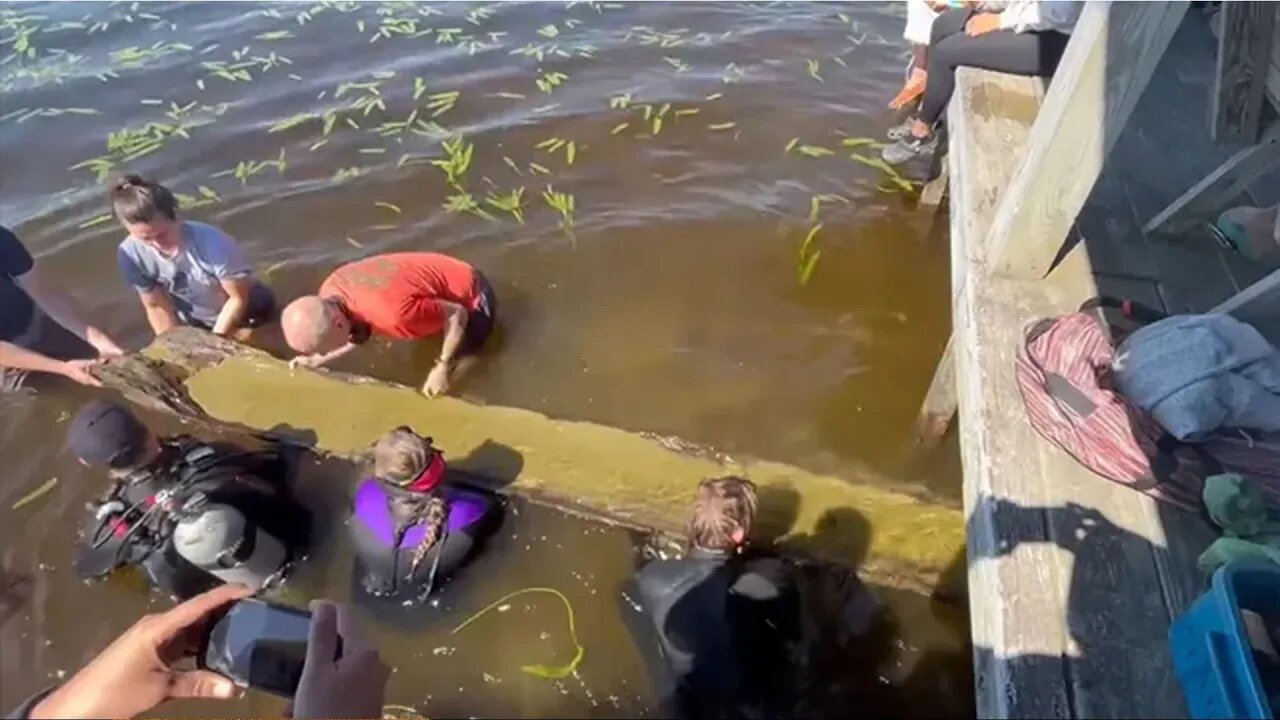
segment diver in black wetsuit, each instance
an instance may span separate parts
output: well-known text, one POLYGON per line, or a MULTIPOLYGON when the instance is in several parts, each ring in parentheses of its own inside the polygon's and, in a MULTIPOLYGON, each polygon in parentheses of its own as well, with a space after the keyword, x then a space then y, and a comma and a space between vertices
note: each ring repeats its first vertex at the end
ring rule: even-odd
POLYGON ((156 589, 180 598, 190 597, 227 581, 261 587, 301 556, 307 546, 310 528, 310 512, 291 496, 287 483, 288 463, 275 451, 248 452, 231 445, 205 443, 188 436, 159 438, 124 407, 96 400, 85 406, 70 423, 66 444, 83 465, 106 467, 113 484, 103 499, 87 506, 77 542, 75 566, 81 578, 102 577, 123 566, 138 565, 156 589))
POLYGON ((799 600, 792 566, 779 559, 747 551, 746 544, 756 512, 755 486, 737 476, 704 480, 699 487, 688 526, 689 553, 681 559, 653 561, 641 569, 625 589, 641 606, 642 614, 626 609, 623 617, 644 619, 631 627, 656 683, 666 716, 681 718, 723 718, 776 717, 790 712, 791 649, 800 636, 799 600))

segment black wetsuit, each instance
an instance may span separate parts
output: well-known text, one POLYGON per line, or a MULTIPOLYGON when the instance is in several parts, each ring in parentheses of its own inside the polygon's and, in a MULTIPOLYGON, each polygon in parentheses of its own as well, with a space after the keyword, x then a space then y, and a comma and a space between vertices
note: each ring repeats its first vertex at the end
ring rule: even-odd
POLYGON ((233 506, 243 514, 250 525, 262 528, 280 540, 289 552, 289 560, 302 556, 309 540, 310 514, 288 491, 288 463, 275 451, 245 452, 233 446, 208 444, 183 436, 164 440, 160 457, 150 466, 119 479, 103 500, 88 506, 77 543, 76 571, 83 577, 101 577, 120 567, 133 564, 141 568, 156 589, 184 599, 219 585, 218 579, 181 558, 170 539, 177 520, 162 504, 166 492, 174 493, 167 506, 177 507, 194 493, 203 493, 209 501, 233 506))
POLYGON ((789 686, 790 648, 799 635, 799 604, 792 567, 782 560, 766 556, 744 557, 695 548, 683 559, 650 562, 623 589, 642 609, 623 608, 661 697, 664 714, 679 718, 719 718, 768 717, 786 713, 789 686))

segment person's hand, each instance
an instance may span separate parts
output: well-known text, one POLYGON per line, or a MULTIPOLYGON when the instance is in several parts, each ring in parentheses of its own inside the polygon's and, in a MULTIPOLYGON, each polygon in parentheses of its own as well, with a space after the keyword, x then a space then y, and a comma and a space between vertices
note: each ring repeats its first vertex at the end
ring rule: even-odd
POLYGON ((289 360, 289 369, 306 368, 316 368, 322 366, 324 359, 322 355, 299 355, 289 360))
POLYGON ((126 352, 114 342, 114 340, 101 331, 96 328, 89 328, 86 334, 88 342, 94 347, 102 358, 122 357, 126 352))
POLYGON ((1000 29, 1000 15, 997 13, 976 13, 969 18, 965 26, 965 31, 968 36, 978 36, 1000 29))
POLYGON ((181 670, 174 667, 175 663, 197 651, 208 624, 216 612, 235 601, 250 595, 252 591, 242 585, 223 585, 178 605, 166 612, 144 616, 62 686, 38 703, 29 716, 34 720, 46 718, 128 718, 150 710, 169 698, 234 698, 241 692, 231 680, 209 670, 181 670))
POLYGON ((294 700, 285 715, 296 718, 382 718, 386 684, 390 675, 390 668, 382 662, 377 651, 368 644, 348 607, 321 600, 314 600, 309 604, 312 613, 305 664, 294 700))
POLYGON ((99 358, 90 360, 75 360, 65 361, 62 365, 61 374, 69 379, 86 386, 101 387, 103 383, 93 375, 90 370, 103 362, 99 358))
POLYGON ((422 388, 422 393, 429 397, 435 397, 443 394, 447 392, 449 388, 449 367, 447 363, 441 362, 437 362, 429 374, 422 388))

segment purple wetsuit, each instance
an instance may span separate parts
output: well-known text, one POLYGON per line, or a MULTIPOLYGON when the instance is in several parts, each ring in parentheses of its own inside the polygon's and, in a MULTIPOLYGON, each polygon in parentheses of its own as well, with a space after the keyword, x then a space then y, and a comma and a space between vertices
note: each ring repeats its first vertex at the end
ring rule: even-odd
POLYGON ((428 583, 432 567, 436 566, 436 585, 465 562, 489 528, 486 521, 496 513, 498 504, 491 496, 448 486, 438 490, 447 503, 446 532, 415 569, 411 562, 416 550, 423 542, 426 530, 423 524, 415 523, 404 532, 399 545, 395 547, 396 523, 390 507, 393 491, 376 479, 369 478, 362 481, 356 490, 350 523, 350 529, 357 556, 357 571, 363 573, 363 587, 374 594, 399 598, 420 595, 428 583))

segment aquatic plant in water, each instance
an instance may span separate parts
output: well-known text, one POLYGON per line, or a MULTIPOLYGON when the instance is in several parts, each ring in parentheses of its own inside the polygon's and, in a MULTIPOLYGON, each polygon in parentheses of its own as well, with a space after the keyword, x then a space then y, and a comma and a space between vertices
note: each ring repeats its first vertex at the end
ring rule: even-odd
POLYGON ((215 173, 211 177, 215 178, 230 175, 241 181, 241 185, 247 185, 249 179, 270 167, 274 167, 282 176, 287 166, 285 149, 281 147, 277 160, 242 160, 233 168, 215 173))
POLYGON ((523 195, 526 188, 522 187, 502 195, 491 193, 486 197, 486 203, 499 210, 510 213, 521 226, 525 224, 523 213, 523 195))
POLYGON ((814 248, 813 244, 822 227, 820 223, 810 229, 799 248, 797 256, 797 278, 800 286, 807 286, 811 278, 821 254, 821 250, 814 248))
POLYGON ((474 150, 474 146, 460 137, 443 141, 441 145, 446 154, 446 158, 433 160, 431 164, 441 169, 444 174, 449 185, 461 191, 462 189, 461 182, 470 165, 474 150))
POLYGON ((107 154, 85 160, 70 166, 68 170, 87 169, 93 172, 98 182, 104 181, 114 166, 130 162, 159 150, 174 137, 191 138, 187 130, 212 121, 209 116, 217 116, 226 112, 227 105, 210 106, 200 105, 193 101, 185 106, 172 105, 167 115, 174 123, 150 122, 138 128, 125 128, 107 133, 107 154), (206 116, 198 118, 197 113, 206 116))
POLYGON ((479 205, 471 194, 463 192, 459 194, 447 197, 443 207, 447 212, 454 213, 469 213, 491 221, 495 219, 479 205))
POLYGON ((560 216, 560 228, 576 243, 573 232, 575 207, 576 203, 573 195, 557 191, 549 184, 543 194, 543 198, 547 205, 558 212, 560 216))

